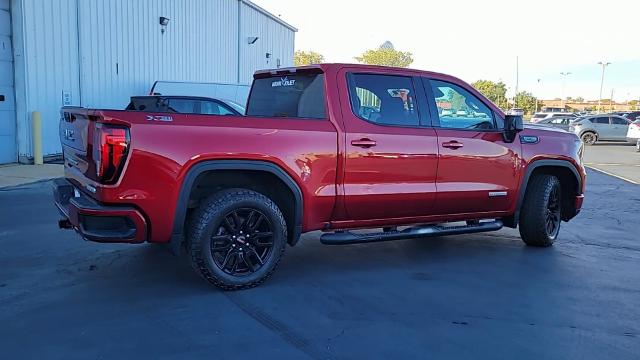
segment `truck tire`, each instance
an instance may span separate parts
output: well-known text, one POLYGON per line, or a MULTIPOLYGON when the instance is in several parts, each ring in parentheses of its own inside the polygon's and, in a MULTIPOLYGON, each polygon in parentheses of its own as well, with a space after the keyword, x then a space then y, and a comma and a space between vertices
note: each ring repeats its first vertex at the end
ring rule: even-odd
POLYGON ((547 247, 552 245, 557 237, 559 232, 561 219, 561 186, 559 181, 555 176, 549 175, 535 175, 530 181, 526 189, 524 200, 521 210, 519 222, 519 231, 522 239, 528 246, 547 247))
POLYGON ((247 189, 233 189, 222 191, 211 196, 201 203, 190 219, 188 230, 188 244, 192 266, 201 276, 212 284, 224 290, 235 290, 255 287, 264 281, 272 274, 285 251, 287 235, 287 228, 285 220, 280 210, 274 202, 262 194, 247 189))

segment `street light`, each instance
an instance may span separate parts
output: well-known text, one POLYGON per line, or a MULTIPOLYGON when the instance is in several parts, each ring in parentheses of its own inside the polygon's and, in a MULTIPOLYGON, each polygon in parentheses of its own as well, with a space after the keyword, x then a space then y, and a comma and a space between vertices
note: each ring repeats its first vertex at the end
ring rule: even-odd
POLYGON ((563 108, 563 112, 565 109, 565 93, 566 77, 571 74, 573 73, 569 72, 562 72, 560 73, 563 77, 562 86, 562 95, 561 104, 563 108))
POLYGON ((598 64, 602 66, 601 84, 600 89, 598 105, 598 111, 602 111, 601 110, 602 93, 603 89, 604 75, 606 66, 610 65, 612 63, 608 62, 598 62, 598 64))

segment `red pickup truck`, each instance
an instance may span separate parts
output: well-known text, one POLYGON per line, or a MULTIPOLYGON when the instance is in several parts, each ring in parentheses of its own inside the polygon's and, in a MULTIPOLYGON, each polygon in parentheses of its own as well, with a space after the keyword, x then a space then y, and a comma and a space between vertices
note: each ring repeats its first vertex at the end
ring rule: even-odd
POLYGON ((101 242, 168 243, 177 253, 183 245, 188 249, 195 270, 208 281, 224 289, 250 288, 262 282, 272 273, 288 245, 295 246, 302 233, 321 229, 320 242, 333 245, 489 231, 517 226, 526 245, 550 246, 557 237, 561 221, 570 221, 581 209, 585 187, 585 172, 582 162, 583 145, 575 134, 550 128, 523 125, 522 117, 507 115, 469 85, 454 77, 426 71, 348 64, 326 64, 256 72, 244 116, 232 116, 87 109, 66 107, 61 109, 60 136, 63 147, 66 178, 55 180, 54 199, 63 217, 58 226, 77 230, 84 239, 101 242), (351 229, 379 229, 355 232, 351 229))

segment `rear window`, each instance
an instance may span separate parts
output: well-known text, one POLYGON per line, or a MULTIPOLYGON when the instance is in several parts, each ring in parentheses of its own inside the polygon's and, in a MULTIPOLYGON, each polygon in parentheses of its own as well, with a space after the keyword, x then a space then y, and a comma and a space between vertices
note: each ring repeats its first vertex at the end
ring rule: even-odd
POLYGON ((324 74, 291 74, 286 76, 278 76, 255 79, 252 88, 247 105, 246 115, 250 116, 296 118, 326 119, 325 108, 324 74))

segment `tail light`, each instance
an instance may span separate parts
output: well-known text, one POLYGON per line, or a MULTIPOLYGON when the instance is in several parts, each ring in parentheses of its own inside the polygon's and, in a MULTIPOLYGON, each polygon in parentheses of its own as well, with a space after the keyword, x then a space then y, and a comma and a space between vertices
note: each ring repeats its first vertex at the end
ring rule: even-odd
POLYGON ((630 125, 635 127, 639 129, 640 129, 640 123, 634 122, 630 124, 630 125))
POLYGON ((130 142, 129 129, 125 127, 111 125, 99 123, 95 123, 93 143, 93 158, 95 165, 97 181, 106 184, 111 184, 116 182, 121 171, 127 156, 130 142))

